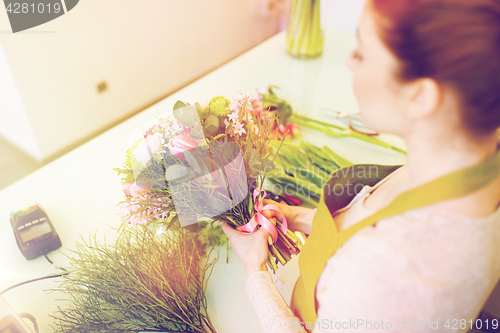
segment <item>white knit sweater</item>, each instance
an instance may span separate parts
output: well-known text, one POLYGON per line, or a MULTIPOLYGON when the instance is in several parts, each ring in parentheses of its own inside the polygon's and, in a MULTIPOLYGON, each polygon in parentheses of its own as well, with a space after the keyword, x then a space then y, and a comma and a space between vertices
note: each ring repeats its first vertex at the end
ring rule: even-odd
MULTIPOLYGON (((302 327, 314 332, 468 332, 477 316, 500 277, 500 207, 490 216, 483 218, 472 218, 431 205, 378 221, 374 227, 367 227, 357 232, 329 259, 317 285, 318 317, 315 323, 302 323, 290 310, 276 288, 268 272, 256 272, 248 277, 246 285, 247 293, 259 317, 263 331, 267 333, 306 332, 302 327)), ((373 187, 365 186, 349 205, 336 213, 335 220, 342 230, 360 221, 374 212, 362 206, 370 193, 397 172, 400 168, 373 187)))

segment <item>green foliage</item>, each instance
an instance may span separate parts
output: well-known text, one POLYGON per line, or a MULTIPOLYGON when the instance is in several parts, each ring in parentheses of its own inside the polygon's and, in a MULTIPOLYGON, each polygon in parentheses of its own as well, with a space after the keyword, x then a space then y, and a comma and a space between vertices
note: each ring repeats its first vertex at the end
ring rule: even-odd
MULTIPOLYGON (((179 100, 174 104, 173 110, 175 111, 175 110, 184 108, 186 105, 185 103, 179 100)), ((179 117, 177 117, 175 118, 179 119, 179 117)), ((175 116, 175 112, 174 115, 175 116)))
POLYGON ((207 131, 211 136, 215 136, 218 132, 220 123, 219 124, 219 119, 216 115, 212 114, 210 114, 205 120, 205 127, 207 131))
POLYGON ((197 233, 197 238, 201 245, 205 246, 209 248, 214 247, 219 247, 225 245, 229 241, 226 235, 223 231, 220 223, 214 224, 216 223, 199 222, 200 229, 197 233))
POLYGON ((321 194, 321 189, 330 178, 332 173, 339 169, 352 165, 353 163, 344 159, 327 147, 319 148, 302 140, 299 145, 288 142, 273 141, 272 146, 276 149, 277 157, 274 161, 276 168, 269 172, 267 177, 270 182, 269 190, 279 195, 282 194, 281 189, 287 188, 286 194, 290 195, 300 200, 306 205, 312 207, 316 207, 319 201, 321 194), (282 145, 279 150, 279 145, 282 145))
POLYGON ((205 297, 206 283, 215 261, 209 261, 203 256, 208 246, 197 241, 196 235, 181 228, 176 231, 158 233, 143 225, 125 226, 113 245, 99 243, 94 235, 88 242, 77 243, 77 249, 67 256, 70 260, 70 267, 66 268, 68 274, 58 288, 53 290, 70 295, 69 308, 60 308, 52 316, 56 321, 54 328, 56 332, 94 333, 107 332, 119 333, 145 331, 170 332, 215 332, 207 314, 207 301, 205 297))
POLYGON ((279 97, 274 93, 273 88, 280 88, 276 86, 270 86, 268 89, 268 94, 262 94, 262 107, 267 110, 268 109, 275 112, 279 120, 279 124, 287 125, 289 117, 293 115, 293 110, 290 104, 285 100, 279 97))
POLYGON ((138 167, 142 164, 135 157, 133 154, 134 151, 143 139, 138 139, 126 152, 126 158, 123 169, 119 168, 112 169, 118 172, 118 174, 122 176, 121 180, 122 186, 128 182, 134 182, 135 180, 134 174, 133 170, 138 170, 138 167))

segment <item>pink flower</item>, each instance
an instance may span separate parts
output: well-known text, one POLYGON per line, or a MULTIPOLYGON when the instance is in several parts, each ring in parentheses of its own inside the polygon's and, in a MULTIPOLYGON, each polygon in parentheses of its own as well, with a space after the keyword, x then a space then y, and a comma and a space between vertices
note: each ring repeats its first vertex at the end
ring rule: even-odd
POLYGON ((239 117, 238 113, 234 112, 230 114, 226 117, 228 118, 233 122, 235 123, 239 122, 239 117))
POLYGON ((156 197, 146 193, 142 198, 134 197, 130 198, 129 200, 120 204, 117 209, 117 213, 121 218, 122 220, 135 225, 138 224, 144 224, 150 221, 166 219, 169 216, 172 206, 171 200, 163 197, 156 197), (145 199, 147 203, 146 207, 143 203, 145 199))
MULTIPOLYGON (((145 194, 150 191, 149 189, 141 187, 142 186, 137 185, 137 183, 135 182, 131 184, 129 189, 131 196, 135 197, 139 197, 145 194)), ((151 184, 147 183, 144 185, 151 186, 151 184)))
POLYGON ((235 99, 241 101, 245 100, 245 99, 249 97, 247 95, 242 93, 241 90, 240 90, 236 96, 235 99))
POLYGON ((152 156, 160 151, 162 147, 162 135, 159 133, 154 133, 153 135, 149 135, 142 141, 139 144, 135 149, 133 153, 136 159, 140 161, 144 164, 148 163, 152 156))
POLYGON ((241 110, 239 101, 235 99, 235 100, 232 101, 230 105, 230 109, 234 112, 239 112, 241 110))
POLYGON ((258 112, 262 112, 263 110, 263 106, 262 108, 263 104, 262 101, 259 99, 254 99, 252 103, 253 108, 258 112))
POLYGON ((288 131, 287 130, 283 124, 280 124, 278 128, 278 131, 280 135, 286 135, 284 134, 288 131))
MULTIPOLYGON (((117 215, 119 215, 122 219, 123 220, 129 219, 134 212, 138 210, 140 206, 131 202, 127 201, 120 204, 117 209, 117 215)), ((130 222, 136 224, 138 223, 130 222)))
POLYGON ((157 128, 161 129, 161 127, 157 125, 153 125, 149 130, 147 130, 144 136, 144 138, 149 137, 147 136, 153 135, 153 132, 152 132, 155 128, 159 127, 157 128))
POLYGON ((184 152, 187 150, 191 152, 195 150, 198 146, 198 142, 190 137, 186 135, 181 134, 171 139, 168 144, 168 147, 172 155, 178 158, 185 159, 184 152))
POLYGON ((246 131, 243 127, 243 125, 239 122, 237 122, 237 123, 233 125, 233 129, 235 134, 237 134, 241 135, 246 133, 246 131))
POLYGON ((224 119, 224 124, 225 122, 226 128, 230 125, 230 124, 228 120, 229 119, 224 119))
POLYGON ((249 111, 247 114, 247 119, 250 123, 253 119, 252 115, 253 113, 253 111, 249 111))
POLYGON ((289 130, 292 137, 295 136, 299 135, 301 131, 301 129, 299 125, 294 123, 290 123, 286 126, 286 130, 285 133, 289 130))
POLYGON ((123 189, 124 194, 128 196, 131 196, 130 187, 132 183, 130 180, 129 182, 128 182, 124 185, 122 191, 123 189))

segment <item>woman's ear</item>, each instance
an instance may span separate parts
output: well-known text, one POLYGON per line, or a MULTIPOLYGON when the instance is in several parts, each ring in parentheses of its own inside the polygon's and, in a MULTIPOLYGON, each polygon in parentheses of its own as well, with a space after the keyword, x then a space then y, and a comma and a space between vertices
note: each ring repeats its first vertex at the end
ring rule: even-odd
POLYGON ((423 78, 411 83, 409 98, 410 98, 410 107, 408 111, 408 115, 410 119, 419 119, 427 117, 437 112, 440 106, 442 98, 442 91, 440 85, 435 80, 427 78, 423 78))

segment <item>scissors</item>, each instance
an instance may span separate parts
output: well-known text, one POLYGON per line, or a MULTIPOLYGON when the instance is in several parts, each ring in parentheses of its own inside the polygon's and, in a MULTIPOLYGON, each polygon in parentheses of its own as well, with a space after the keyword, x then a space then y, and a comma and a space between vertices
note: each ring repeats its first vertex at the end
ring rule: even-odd
POLYGON ((379 132, 370 129, 364 125, 361 121, 360 117, 356 114, 349 114, 344 112, 332 110, 327 108, 321 108, 321 111, 334 116, 339 119, 341 119, 345 121, 350 129, 354 131, 365 135, 372 136, 376 136, 380 134, 379 132))

